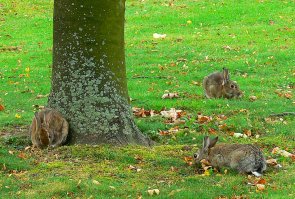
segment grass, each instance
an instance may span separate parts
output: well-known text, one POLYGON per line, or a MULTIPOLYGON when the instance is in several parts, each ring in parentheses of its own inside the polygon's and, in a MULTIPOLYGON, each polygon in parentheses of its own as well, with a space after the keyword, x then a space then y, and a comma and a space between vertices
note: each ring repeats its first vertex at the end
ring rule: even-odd
POLYGON ((247 198, 293 198, 295 194, 294 160, 270 153, 272 149, 277 146, 295 154, 294 116, 267 119, 271 113, 290 112, 294 110, 295 37, 294 30, 295 9, 292 1, 212 1, 159 1, 153 0, 137 1, 133 0, 127 1, 126 16, 126 61, 129 92, 134 107, 143 107, 147 110, 160 110, 164 107, 182 109, 188 113, 183 118, 187 123, 178 126, 179 131, 171 135, 161 136, 158 131, 172 128, 161 116, 141 118, 136 118, 137 126, 160 144, 151 149, 140 147, 84 146, 64 146, 57 149, 40 151, 26 148, 30 142, 27 136, 28 128, 37 105, 41 106, 46 104, 50 87, 52 52, 52 15, 53 1, 38 0, 22 1, 18 0, 12 1, 5 0, 0 3, 0 42, 0 103, 6 108, 0 112, 0 168, 0 192, 2 198, 111 198, 149 198, 148 189, 160 189, 160 194, 156 198, 232 198, 240 196, 247 198), (280 171, 270 167, 263 178, 266 180, 266 190, 257 191, 255 186, 246 185, 256 180, 231 170, 206 176, 198 175, 195 167, 188 164, 183 158, 191 156, 200 144, 202 137, 210 132, 220 136, 221 142, 248 143, 255 143, 261 147, 268 158, 276 158, 283 167, 280 171), (231 78, 238 82, 245 95, 241 100, 232 100, 220 99, 208 100, 204 98, 201 83, 204 76, 225 66, 230 69, 231 78), (235 138, 229 135, 233 132, 243 133, 250 130, 253 136, 247 139, 235 138), (213 121, 203 124, 196 122, 197 113, 212 117, 213 121), (160 98, 166 92, 178 92, 181 98, 166 100, 160 98), (168 34, 164 40, 153 39, 153 33, 168 34), (219 121, 219 115, 225 115, 228 119, 219 121), (249 96, 256 96, 257 100, 251 101, 249 96), (225 129, 219 126, 226 124, 225 129))

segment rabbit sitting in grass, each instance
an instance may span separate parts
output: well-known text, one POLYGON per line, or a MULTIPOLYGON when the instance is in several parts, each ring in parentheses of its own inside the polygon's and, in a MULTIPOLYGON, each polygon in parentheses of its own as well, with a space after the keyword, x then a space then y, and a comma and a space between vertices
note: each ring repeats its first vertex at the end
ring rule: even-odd
POLYGON ((68 135, 69 125, 67 121, 65 119, 58 111, 51 109, 47 108, 39 112, 36 112, 34 117, 29 131, 33 145, 39 148, 52 147, 56 147, 60 146, 65 143, 68 135))
POLYGON ((203 140, 203 145, 201 149, 196 153, 194 155, 195 162, 198 164, 203 159, 209 161, 212 166, 218 169, 222 167, 229 167, 236 170, 240 173, 251 173, 256 176, 261 176, 266 169, 266 161, 264 156, 261 150, 257 147, 253 145, 249 144, 216 144, 218 137, 211 139, 206 135, 203 140))
POLYGON ((203 87, 205 92, 205 96, 208 98, 229 98, 227 99, 234 98, 239 98, 243 96, 243 94, 238 85, 235 81, 230 80, 229 73, 228 69, 224 68, 223 67, 223 72, 216 72, 209 75, 204 78, 203 83, 203 87))

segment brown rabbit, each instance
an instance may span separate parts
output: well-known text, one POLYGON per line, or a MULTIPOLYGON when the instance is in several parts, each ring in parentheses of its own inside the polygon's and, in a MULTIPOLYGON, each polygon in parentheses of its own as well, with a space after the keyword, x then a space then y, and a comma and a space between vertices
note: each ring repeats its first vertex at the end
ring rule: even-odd
POLYGON ((55 147, 60 146, 65 143, 68 133, 69 127, 68 123, 60 113, 55 110, 47 108, 39 112, 36 112, 32 122, 32 124, 30 128, 30 134, 33 145, 39 148, 51 147, 55 147))
POLYGON ((223 67, 223 72, 216 72, 209 75, 204 78, 203 83, 203 87, 205 92, 205 96, 208 98, 221 98, 221 97, 230 99, 231 98, 238 98, 242 97, 243 94, 238 85, 236 82, 230 80, 229 73, 228 69, 224 68, 223 67))
POLYGON ((230 167, 230 168, 238 170, 238 172, 243 173, 251 173, 257 176, 261 176, 266 169, 266 161, 264 156, 261 150, 257 147, 253 145, 249 144, 221 144, 215 145, 218 140, 218 136, 211 140, 208 136, 205 136, 203 140, 203 147, 196 153, 194 155, 195 162, 198 164, 202 159, 209 161, 212 166, 218 169, 224 166, 230 167))

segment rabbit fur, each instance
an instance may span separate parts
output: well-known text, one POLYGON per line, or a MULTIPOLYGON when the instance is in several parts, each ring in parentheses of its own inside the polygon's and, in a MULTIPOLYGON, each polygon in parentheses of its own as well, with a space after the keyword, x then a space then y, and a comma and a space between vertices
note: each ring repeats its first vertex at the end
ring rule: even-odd
POLYGON ((257 147, 253 145, 249 144, 216 144, 218 137, 211 139, 206 135, 203 140, 203 145, 201 149, 196 153, 194 155, 195 162, 198 164, 202 159, 206 159, 214 167, 218 169, 222 167, 229 167, 236 170, 240 173, 251 173, 257 176, 261 176, 266 169, 266 161, 264 156, 261 150, 257 147))
POLYGON ((69 124, 59 112, 55 110, 47 108, 39 112, 36 112, 32 121, 32 123, 29 131, 31 139, 33 146, 35 146, 39 148, 52 147, 56 147, 60 146, 65 143, 65 142, 67 138, 69 128, 69 124))
POLYGON ((229 98, 227 99, 235 98, 239 98, 243 96, 243 92, 240 89, 238 85, 235 81, 230 80, 229 71, 229 70, 225 68, 224 67, 222 72, 216 72, 211 74, 207 76, 203 79, 203 86, 206 98, 229 98))

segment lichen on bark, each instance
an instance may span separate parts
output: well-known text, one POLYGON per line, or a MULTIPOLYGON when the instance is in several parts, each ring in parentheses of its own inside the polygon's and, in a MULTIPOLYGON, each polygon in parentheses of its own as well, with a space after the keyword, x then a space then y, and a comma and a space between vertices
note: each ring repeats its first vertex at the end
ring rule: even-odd
POLYGON ((124 0, 108 0, 96 1, 86 0, 82 2, 77 0, 56 0, 54 3, 54 34, 52 82, 52 87, 48 102, 48 106, 56 109, 60 111, 70 123, 70 135, 72 143, 80 143, 97 144, 101 143, 122 144, 128 144, 132 143, 146 145, 150 145, 149 139, 142 135, 136 126, 133 120, 128 99, 125 64, 124 43, 124 18, 125 4, 124 0))

